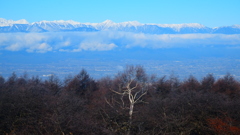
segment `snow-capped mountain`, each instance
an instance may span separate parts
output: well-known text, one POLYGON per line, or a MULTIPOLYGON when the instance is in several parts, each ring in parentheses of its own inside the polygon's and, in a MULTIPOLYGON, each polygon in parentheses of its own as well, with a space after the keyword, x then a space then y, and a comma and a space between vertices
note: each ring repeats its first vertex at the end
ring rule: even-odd
POLYGON ((96 29, 99 30, 122 30, 132 28, 137 29, 137 27, 145 25, 143 24, 142 24, 136 21, 132 21, 126 22, 116 23, 110 20, 107 20, 101 23, 84 23, 84 24, 92 26, 96 29))
POLYGON ((15 24, 30 24, 24 19, 23 19, 16 21, 11 20, 7 20, 3 18, 0 18, 0 27, 9 26, 11 26, 15 24))
POLYGON ((98 31, 117 31, 134 32, 138 33, 159 34, 182 34, 201 33, 205 33, 228 34, 240 34, 240 25, 227 26, 223 27, 210 28, 203 25, 197 23, 181 24, 143 24, 136 21, 132 21, 126 22, 116 23, 110 20, 107 20, 101 23, 83 23, 72 21, 73 20, 65 21, 61 20, 57 21, 41 21, 37 22, 29 23, 25 20, 24 19, 16 21, 3 19, 4 18, 0 18, 0 33, 23 32, 55 32, 78 31, 85 31, 89 32, 98 31))
POLYGON ((31 24, 33 28, 34 27, 39 27, 43 29, 43 30, 50 31, 77 31, 81 29, 82 30, 87 30, 91 31, 92 28, 92 31, 96 31, 95 30, 92 26, 83 24, 83 23, 76 22, 71 20, 67 21, 59 20, 61 21, 45 21, 35 22, 31 24))
POLYGON ((213 28, 213 33, 226 34, 240 34, 240 25, 232 25, 234 26, 229 26, 219 27, 213 28))
POLYGON ((71 31, 97 31, 94 27, 90 25, 86 25, 82 23, 76 22, 71 20, 67 21, 59 20, 61 21, 41 21, 37 22, 29 23, 25 20, 14 21, 12 20, 8 20, 0 18, 0 31, 1 33, 12 32, 52 32, 71 31))

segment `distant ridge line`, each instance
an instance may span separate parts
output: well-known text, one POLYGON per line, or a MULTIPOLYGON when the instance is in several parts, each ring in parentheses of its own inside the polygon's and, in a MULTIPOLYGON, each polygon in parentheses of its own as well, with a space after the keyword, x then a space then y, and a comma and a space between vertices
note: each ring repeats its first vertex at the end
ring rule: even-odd
POLYGON ((240 34, 240 25, 236 25, 219 27, 210 28, 198 23, 175 24, 155 24, 151 23, 147 24, 143 24, 136 21, 130 21, 126 22, 116 23, 110 20, 107 20, 101 23, 82 23, 70 20, 66 21, 62 20, 54 21, 41 21, 30 23, 24 19, 23 19, 16 21, 11 20, 7 20, 3 18, 0 18, 0 33, 26 32, 67 32, 74 31, 85 32, 108 31, 115 31, 132 32, 136 33, 157 34, 194 34, 198 33, 205 34, 240 34))

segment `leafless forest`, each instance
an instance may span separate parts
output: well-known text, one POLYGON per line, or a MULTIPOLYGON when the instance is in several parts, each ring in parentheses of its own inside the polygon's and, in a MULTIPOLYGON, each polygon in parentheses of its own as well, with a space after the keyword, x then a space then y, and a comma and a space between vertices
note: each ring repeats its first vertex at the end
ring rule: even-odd
POLYGON ((230 73, 221 78, 217 79, 211 74, 207 74, 202 80, 197 80, 193 75, 184 80, 179 80, 176 76, 172 75, 158 77, 146 74, 143 66, 126 66, 124 70, 119 72, 115 77, 104 77, 95 81, 84 69, 74 76, 69 76, 62 80, 53 75, 46 80, 43 80, 36 76, 31 76, 27 74, 19 75, 13 74, 7 78, 0 77, 0 134, 17 135, 23 134, 42 135, 77 135, 81 134, 86 135, 113 135, 117 134, 138 135, 211 135, 219 134, 226 135, 240 135, 240 82, 234 78, 230 73))

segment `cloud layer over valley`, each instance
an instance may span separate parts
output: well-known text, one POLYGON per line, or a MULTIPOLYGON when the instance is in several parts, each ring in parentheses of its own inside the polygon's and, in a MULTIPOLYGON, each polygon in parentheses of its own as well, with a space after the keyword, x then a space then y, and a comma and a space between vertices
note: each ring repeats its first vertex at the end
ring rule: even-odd
POLYGON ((159 48, 168 48, 191 47, 201 46, 205 47, 210 46, 210 47, 217 46, 240 47, 240 34, 227 35, 225 34, 159 34, 161 35, 137 33, 125 32, 100 31, 102 32, 61 32, 31 33, 0 33, 0 50, 19 51, 35 52, 42 53, 51 51, 74 52, 79 52, 84 50, 95 51, 107 51, 117 49, 126 49, 135 47, 156 49, 159 48))

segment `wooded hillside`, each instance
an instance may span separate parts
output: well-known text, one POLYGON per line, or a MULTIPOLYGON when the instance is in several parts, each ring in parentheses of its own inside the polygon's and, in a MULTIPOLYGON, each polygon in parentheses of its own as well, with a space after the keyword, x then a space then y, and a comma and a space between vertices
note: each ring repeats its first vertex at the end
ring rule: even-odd
POLYGON ((212 135, 219 134, 240 135, 240 82, 234 78, 231 74, 226 74, 223 78, 217 79, 210 73, 200 80, 197 80, 194 76, 190 76, 185 80, 180 80, 174 75, 158 77, 146 74, 144 68, 140 66, 126 66, 125 70, 121 71, 113 78, 105 77, 95 81, 84 69, 74 76, 68 76, 65 80, 61 80, 54 76, 49 77, 46 81, 35 76, 31 77, 26 74, 20 75, 13 74, 8 78, 4 78, 0 76, 0 134, 28 134, 69 135, 73 134, 96 135, 122 134, 141 135, 177 135, 181 134, 186 135, 212 135))

